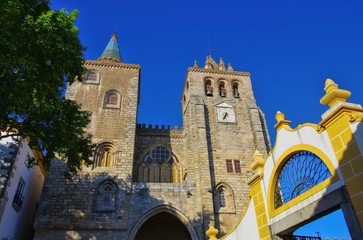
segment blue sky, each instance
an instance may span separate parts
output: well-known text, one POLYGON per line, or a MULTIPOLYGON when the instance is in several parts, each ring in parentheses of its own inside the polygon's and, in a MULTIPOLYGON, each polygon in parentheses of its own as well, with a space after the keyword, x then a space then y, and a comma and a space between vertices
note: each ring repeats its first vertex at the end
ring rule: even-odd
POLYGON ((182 1, 162 0, 155 1, 141 0, 104 1, 68 0, 54 0, 51 5, 55 9, 66 8, 67 10, 78 9, 80 14, 76 24, 80 29, 81 42, 89 48, 85 53, 86 59, 94 60, 100 56, 114 31, 118 32, 120 52, 125 63, 141 64, 141 100, 139 108, 138 123, 146 123, 182 126, 181 106, 180 102, 187 68, 193 66, 194 60, 202 67, 208 54, 208 48, 213 49, 212 56, 217 62, 221 56, 226 63, 231 63, 235 70, 250 72, 255 96, 258 104, 265 113, 272 142, 275 142, 274 117, 278 110, 284 112, 287 119, 292 120, 292 128, 303 122, 319 123, 321 114, 328 108, 318 102, 323 95, 325 79, 330 77, 342 88, 352 91, 350 102, 363 103, 362 89, 363 51, 363 0, 315 0, 293 1, 289 0, 221 1, 211 0, 207 1, 187 0, 182 1))

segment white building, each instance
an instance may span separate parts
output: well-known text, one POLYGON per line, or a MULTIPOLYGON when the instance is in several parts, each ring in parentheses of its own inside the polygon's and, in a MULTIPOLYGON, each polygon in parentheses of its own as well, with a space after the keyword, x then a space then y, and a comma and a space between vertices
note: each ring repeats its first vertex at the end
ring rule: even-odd
POLYGON ((34 233, 33 228, 33 222, 35 214, 43 185, 45 172, 43 166, 35 166, 31 167, 29 159, 38 158, 43 158, 40 152, 33 150, 29 147, 26 138, 18 142, 11 137, 0 139, 0 239, 5 240, 32 239, 34 233))

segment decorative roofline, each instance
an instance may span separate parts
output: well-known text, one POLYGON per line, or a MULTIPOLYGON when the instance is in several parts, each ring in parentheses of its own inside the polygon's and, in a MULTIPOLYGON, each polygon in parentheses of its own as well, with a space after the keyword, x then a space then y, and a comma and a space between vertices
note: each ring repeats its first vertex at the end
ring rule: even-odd
POLYGON ((219 70, 211 69, 201 68, 189 67, 188 70, 188 72, 196 72, 207 73, 223 75, 227 75, 242 76, 250 76, 250 73, 248 72, 240 72, 224 70, 219 70))
POLYGON ((102 59, 103 60, 95 60, 97 61, 91 60, 87 60, 85 61, 85 65, 92 66, 109 67, 121 68, 132 69, 140 69, 140 65, 136 64, 129 64, 118 62, 112 60, 110 61, 102 59))
POLYGON ((183 139, 184 137, 184 130, 182 129, 180 130, 177 125, 172 129, 170 125, 166 127, 165 125, 161 125, 161 129, 158 124, 154 126, 154 128, 152 124, 145 125, 147 124, 137 124, 136 133, 136 137, 149 138, 166 138, 183 139))

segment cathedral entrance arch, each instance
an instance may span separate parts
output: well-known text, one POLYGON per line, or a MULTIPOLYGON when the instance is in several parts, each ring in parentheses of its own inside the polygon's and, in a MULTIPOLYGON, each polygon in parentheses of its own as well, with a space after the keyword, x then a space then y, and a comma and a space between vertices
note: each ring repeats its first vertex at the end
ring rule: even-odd
POLYGON ((171 239, 178 240, 188 240, 199 239, 193 226, 189 221, 182 213, 175 209, 169 206, 160 206, 153 209, 146 213, 143 218, 138 221, 134 226, 130 234, 129 239, 142 240, 167 240, 171 239))

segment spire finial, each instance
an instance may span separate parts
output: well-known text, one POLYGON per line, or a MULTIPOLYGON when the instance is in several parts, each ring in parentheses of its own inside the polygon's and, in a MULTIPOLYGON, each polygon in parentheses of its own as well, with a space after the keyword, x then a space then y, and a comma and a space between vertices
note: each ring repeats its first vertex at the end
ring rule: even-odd
POLYGON ((119 50, 118 43, 117 33, 115 31, 111 38, 101 56, 99 59, 100 60, 113 60, 118 62, 122 62, 122 58, 121 58, 119 50))
POLYGON ((192 67, 197 68, 198 68, 198 65, 196 59, 194 62, 194 66, 192 67))
POLYGON ((320 103, 324 105, 327 105, 331 107, 337 103, 340 102, 346 102, 349 97, 350 97, 351 93, 350 91, 339 89, 338 86, 332 79, 328 78, 325 83, 325 87, 324 89, 326 93, 320 100, 320 103))
POLYGON ((230 63, 228 63, 228 69, 226 70, 230 71, 233 71, 233 69, 230 63))
POLYGON ((226 70, 226 66, 221 56, 220 59, 220 60, 218 68, 220 70, 226 70))

